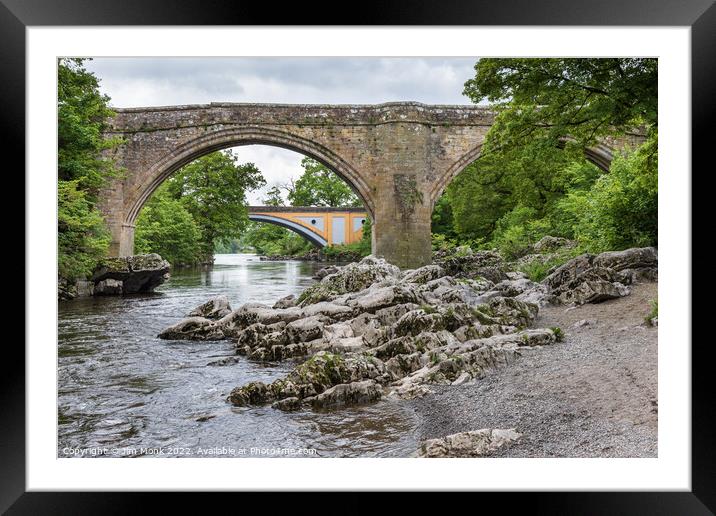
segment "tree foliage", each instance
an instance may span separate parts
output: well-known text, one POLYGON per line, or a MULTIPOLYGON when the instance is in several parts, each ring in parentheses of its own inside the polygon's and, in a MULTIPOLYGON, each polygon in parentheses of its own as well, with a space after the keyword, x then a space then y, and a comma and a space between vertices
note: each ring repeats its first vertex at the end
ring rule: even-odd
POLYGON ((601 136, 633 130, 639 127, 655 128, 657 124, 657 59, 649 58, 491 58, 479 60, 475 66, 476 76, 465 83, 464 93, 474 102, 486 100, 495 104, 499 114, 486 143, 488 151, 511 148, 540 139, 547 139, 553 144, 565 137, 573 139, 581 146, 591 145, 601 136))
POLYGON ((573 190, 559 204, 556 211, 564 220, 573 221, 573 234, 587 251, 619 250, 634 246, 654 246, 658 244, 658 170, 657 135, 653 134, 646 143, 633 152, 618 154, 614 159, 610 168, 610 173, 600 177, 589 190, 573 190))
POLYGON ((108 120, 114 113, 108 106, 109 98, 99 92, 99 82, 96 76, 84 68, 84 59, 59 59, 58 67, 58 178, 65 181, 76 180, 78 188, 94 196, 108 177, 116 173, 112 161, 102 158, 101 152, 116 145, 119 141, 104 138, 102 134, 108 120))
POLYGON ((361 200, 341 178, 322 164, 311 158, 306 157, 300 162, 304 170, 300 178, 289 188, 288 200, 292 206, 319 206, 342 207, 357 207, 362 206, 361 200))
POLYGON ((103 159, 101 152, 118 144, 118 140, 105 139, 102 135, 107 119, 113 114, 108 105, 108 98, 100 93, 98 79, 84 68, 84 59, 59 59, 58 64, 58 257, 58 276, 68 280, 80 279, 90 274, 98 259, 105 255, 109 244, 109 237, 102 217, 95 205, 98 190, 103 186, 108 178, 118 173, 111 160, 103 159))
POLYGON ((246 192, 263 186, 266 182, 261 173, 253 163, 239 164, 237 157, 230 150, 210 153, 190 163, 181 169, 166 182, 169 195, 180 202, 184 209, 191 214, 200 231, 199 254, 204 261, 211 261, 215 242, 239 238, 248 224, 246 192))
POLYGON ((58 273, 59 277, 71 280, 84 277, 90 273, 100 258, 105 255, 109 240, 109 235, 101 215, 94 207, 88 198, 88 193, 80 189, 78 180, 58 181, 58 273))
POLYGON ((199 258, 197 254, 199 249, 202 236, 200 228, 189 211, 184 207, 181 201, 171 196, 166 185, 162 185, 154 194, 142 209, 138 218, 135 231, 135 252, 139 254, 152 252, 157 253, 174 265, 193 265, 199 258))
POLYGON ((595 251, 657 244, 657 62, 653 59, 520 59, 481 59, 475 66, 476 76, 466 82, 464 93, 475 102, 489 101, 495 104, 498 115, 486 138, 480 157, 466 168, 449 186, 437 204, 433 218, 433 232, 439 235, 438 246, 461 241, 498 249, 513 257, 525 252, 528 246, 547 234, 577 239, 584 249, 595 251), (638 149, 627 149, 615 158, 608 174, 585 160, 584 149, 602 138, 635 131, 647 134, 647 142, 638 149), (446 222, 451 217, 452 227, 446 222))

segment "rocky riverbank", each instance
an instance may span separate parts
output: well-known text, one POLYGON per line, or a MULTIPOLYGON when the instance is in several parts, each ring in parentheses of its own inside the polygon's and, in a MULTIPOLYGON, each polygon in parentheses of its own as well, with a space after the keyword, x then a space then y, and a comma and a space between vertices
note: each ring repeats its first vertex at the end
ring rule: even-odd
MULTIPOLYGON (((254 382, 234 388, 226 400, 238 407, 268 405, 288 411, 307 406, 317 410, 373 402, 385 397, 434 399, 437 391, 468 385, 512 364, 525 355, 540 354, 565 338, 565 328, 539 322, 540 307, 572 305, 577 306, 628 296, 636 282, 656 278, 657 254, 653 247, 598 255, 581 255, 552 270, 540 284, 528 279, 494 251, 473 252, 468 249, 437 256, 434 264, 404 272, 378 258, 368 257, 359 262, 332 269, 299 296, 281 299, 272 306, 250 303, 232 310, 226 299, 214 299, 199 307, 178 323, 161 332, 160 339, 233 340, 237 354, 255 361, 295 360, 297 365, 287 376, 271 383, 254 382)), ((471 428, 478 433, 451 437, 439 445, 423 447, 421 454, 453 456, 471 456, 491 453, 521 439, 522 428, 471 428), (475 443, 472 451, 464 449, 466 443, 475 443)), ((229 360, 214 365, 231 365, 229 360)))
POLYGON ((562 327, 564 334, 563 341, 533 352, 525 352, 511 367, 488 372, 480 381, 460 386, 435 386, 433 396, 410 401, 420 423, 416 431, 420 440, 430 441, 448 435, 461 435, 472 430, 495 427, 520 431, 520 437, 488 452, 493 457, 656 457, 658 450, 658 405, 657 374, 658 328, 645 321, 650 309, 650 301, 657 298, 657 283, 645 282, 631 286, 630 295, 596 304, 587 304, 576 307, 557 305, 542 308, 534 325, 562 327))

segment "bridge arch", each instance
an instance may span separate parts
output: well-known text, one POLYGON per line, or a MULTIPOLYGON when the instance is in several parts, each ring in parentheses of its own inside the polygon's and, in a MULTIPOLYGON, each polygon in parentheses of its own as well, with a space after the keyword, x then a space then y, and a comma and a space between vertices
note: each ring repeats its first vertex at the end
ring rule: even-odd
MULTIPOLYGON (((126 173, 112 179, 99 195, 99 205, 110 231, 110 256, 133 255, 134 223, 143 205, 160 184, 179 168, 206 153, 231 147, 252 144, 270 145, 295 151, 316 159, 343 178, 363 201, 372 221, 372 252, 402 267, 413 268, 431 261, 430 227, 433 204, 450 181, 479 155, 481 146, 497 113, 492 107, 471 105, 455 106, 401 102, 371 105, 219 103, 115 109, 104 136, 122 138, 123 144, 108 153, 126 173)), ((609 165, 609 148, 619 149, 640 139, 636 133, 604 140, 605 147, 597 147, 587 156, 603 168, 609 165)))
POLYGON ((374 205, 370 189, 362 175, 336 153, 324 146, 312 140, 298 136, 287 131, 257 126, 231 128, 217 131, 200 136, 177 146, 148 167, 140 184, 135 187, 125 202, 126 210, 125 227, 133 227, 141 209, 157 188, 174 173, 185 165, 202 156, 215 151, 233 147, 248 145, 268 145, 288 149, 313 158, 333 171, 347 183, 362 200, 367 210, 372 214, 374 205))
POLYGON ((263 222, 273 224, 290 230, 303 237, 313 244, 319 247, 326 247, 328 244, 327 240, 313 231, 306 227, 291 221, 281 218, 264 214, 250 214, 248 216, 249 220, 257 222, 263 222))

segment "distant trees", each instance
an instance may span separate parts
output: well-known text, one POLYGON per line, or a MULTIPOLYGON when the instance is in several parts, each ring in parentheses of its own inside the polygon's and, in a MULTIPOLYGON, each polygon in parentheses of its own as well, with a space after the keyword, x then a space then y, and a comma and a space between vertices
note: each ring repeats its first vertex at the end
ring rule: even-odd
POLYGON ((173 263, 203 263, 212 261, 215 245, 240 238, 248 224, 246 192, 263 186, 266 182, 261 173, 253 163, 239 164, 236 156, 230 150, 210 153, 186 165, 160 186, 140 214, 135 234, 140 240, 139 250, 157 252, 173 263))
POLYGON ((352 190, 347 183, 326 167, 312 158, 306 157, 301 161, 303 172, 299 179, 289 186, 288 200, 292 206, 316 206, 349 207, 362 206, 362 202, 352 190))

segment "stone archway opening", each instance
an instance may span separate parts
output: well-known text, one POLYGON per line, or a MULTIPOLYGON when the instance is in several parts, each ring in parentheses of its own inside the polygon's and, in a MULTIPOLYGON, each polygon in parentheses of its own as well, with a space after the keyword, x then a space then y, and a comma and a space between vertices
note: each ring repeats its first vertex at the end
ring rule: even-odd
MULTIPOLYGON (((285 235, 291 234, 295 244, 287 246, 295 251, 297 243, 296 235, 313 246, 319 248, 336 243, 348 242, 354 235, 347 227, 353 222, 353 214, 340 214, 332 224, 330 216, 325 224, 327 232, 317 231, 301 220, 293 221, 267 214, 252 214, 253 208, 260 208, 270 187, 282 186, 283 202, 287 202, 287 186, 302 176, 305 171, 302 167, 304 158, 310 158, 323 166, 322 174, 336 178, 348 187, 340 191, 355 203, 357 198, 363 205, 357 211, 368 213, 366 203, 357 185, 345 179, 351 172, 340 173, 333 167, 343 167, 339 159, 320 149, 307 152, 303 146, 300 150, 295 146, 275 139, 256 139, 254 135, 247 136, 242 134, 240 140, 235 138, 212 141, 207 145, 193 145, 191 149, 179 148, 154 165, 145 183, 138 187, 123 224, 124 254, 133 255, 134 230, 140 213, 158 189, 186 166, 211 153, 226 150, 234 151, 237 155, 237 164, 254 163, 268 181, 260 190, 246 191, 246 204, 249 209, 249 221, 257 223, 267 223, 285 230, 285 235), (346 238, 331 238, 330 228, 345 218, 346 238), (279 173, 273 173, 272 167, 278 169, 279 173), (348 191, 352 192, 355 196, 348 195, 348 191), (332 173, 326 175, 326 169, 332 173)), ((313 221, 315 225, 322 225, 324 216, 320 213, 310 215, 321 219, 313 221)), ((235 237, 230 245, 236 246, 239 241, 235 237)), ((303 247, 299 254, 312 247, 303 247)))
MULTIPOLYGON (((214 133, 178 146, 149 167, 140 183, 133 188, 130 195, 125 197, 125 215, 119 240, 119 255, 133 255, 134 231, 137 219, 142 208, 161 185, 183 167, 200 158, 213 152, 229 149, 235 149, 240 153, 242 149, 257 147, 275 148, 289 151, 296 156, 296 169, 300 170, 300 158, 309 157, 324 166, 342 180, 360 200, 368 213, 372 213, 372 200, 367 186, 359 174, 347 163, 334 153, 314 142, 302 140, 289 134, 263 128, 242 128, 242 130, 230 130, 225 133, 214 133)), ((274 223, 303 236, 314 245, 326 245, 315 239, 309 238, 284 224, 274 223)))

